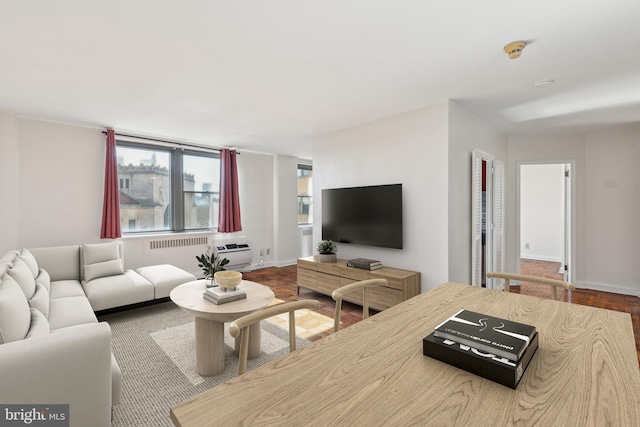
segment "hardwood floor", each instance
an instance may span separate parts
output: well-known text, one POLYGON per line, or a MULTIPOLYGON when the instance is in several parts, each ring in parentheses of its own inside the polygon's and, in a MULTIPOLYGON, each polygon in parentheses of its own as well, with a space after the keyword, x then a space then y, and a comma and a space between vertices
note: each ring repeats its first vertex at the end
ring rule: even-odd
MULTIPOLYGON (((321 302, 319 313, 330 318, 334 316, 335 303, 331 297, 302 288, 298 296, 297 291, 297 274, 296 265, 286 267, 269 267, 251 272, 243 273, 243 278, 263 284, 270 287, 277 298, 286 301, 291 301, 303 299, 315 299, 321 302)), ((572 303, 630 313, 634 331, 638 359, 640 364, 640 297, 588 290, 578 289, 574 291, 558 290, 558 296, 559 300, 572 303)), ((562 275, 558 274, 559 263, 554 263, 539 261, 523 260, 521 264, 521 273, 523 274, 562 279, 562 275)), ((550 289, 546 286, 524 283, 520 286, 511 287, 511 292, 546 298, 551 298, 550 289)), ((341 320, 343 328, 355 323, 362 319, 362 307, 350 303, 344 302, 341 320)), ((332 328, 328 328, 307 338, 311 340, 317 340, 332 333, 332 328)), ((298 325, 304 327, 304 323, 298 325)))

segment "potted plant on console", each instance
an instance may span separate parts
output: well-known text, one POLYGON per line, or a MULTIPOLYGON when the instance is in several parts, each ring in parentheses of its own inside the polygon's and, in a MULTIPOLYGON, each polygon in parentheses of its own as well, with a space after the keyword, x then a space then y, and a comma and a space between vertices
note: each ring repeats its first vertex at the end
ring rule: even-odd
POLYGON ((230 260, 215 255, 214 250, 213 252, 209 246, 209 248, 206 253, 196 257, 198 262, 198 266, 202 268, 207 287, 211 287, 216 286, 214 279, 214 275, 216 272, 225 270, 224 266, 228 264, 230 260))
POLYGON ((337 262, 337 255, 336 255, 338 248, 337 243, 331 240, 323 240, 318 244, 317 248, 319 255, 320 262, 328 263, 329 262, 337 262))

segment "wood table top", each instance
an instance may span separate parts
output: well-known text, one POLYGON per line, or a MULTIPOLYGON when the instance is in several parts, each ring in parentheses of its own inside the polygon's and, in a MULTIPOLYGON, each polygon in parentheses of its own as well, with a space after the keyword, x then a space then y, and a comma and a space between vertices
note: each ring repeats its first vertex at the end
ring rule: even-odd
POLYGON ((346 425, 351 426, 394 425, 544 425, 640 426, 640 376, 630 314, 474 287, 450 282, 388 309, 299 350, 185 401, 171 408, 171 418, 176 426, 239 425, 346 425), (462 308, 533 325, 539 331, 539 347, 517 388, 511 389, 423 355, 422 340, 438 324, 462 308))
POLYGON ((188 282, 173 289, 170 294, 171 300, 177 305, 194 316, 222 322, 230 322, 242 316, 263 308, 271 304, 275 297, 274 293, 266 286, 250 281, 242 280, 239 287, 245 289, 247 296, 246 298, 217 305, 203 298, 203 293, 206 288, 206 280, 195 280, 197 281, 188 282))

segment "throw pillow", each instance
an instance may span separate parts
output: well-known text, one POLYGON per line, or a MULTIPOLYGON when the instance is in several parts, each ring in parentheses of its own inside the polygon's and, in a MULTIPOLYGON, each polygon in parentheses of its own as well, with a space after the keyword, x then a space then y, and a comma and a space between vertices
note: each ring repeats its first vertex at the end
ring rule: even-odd
POLYGON ((50 297, 49 293, 45 287, 40 284, 36 284, 36 290, 33 296, 29 301, 30 307, 39 310, 43 315, 47 320, 49 316, 49 307, 50 297))
POLYGON ((85 283, 94 279, 104 277, 125 274, 121 264, 120 260, 112 260, 110 261, 100 262, 84 266, 85 277, 84 280, 85 283))
POLYGON ((27 299, 29 299, 34 295, 35 291, 35 280, 31 271, 25 262, 22 259, 18 258, 14 262, 12 267, 7 273, 19 284, 23 291, 27 299))
POLYGON ((33 308, 30 310, 31 320, 30 328, 25 338, 27 339, 39 336, 48 335, 50 332, 50 325, 48 321, 45 317, 39 310, 33 308))
POLYGON ((11 276, 5 275, 0 283, 0 344, 11 342, 24 339, 29 330, 31 319, 29 306, 26 298, 21 288, 11 276))
POLYGON ((39 270, 39 268, 37 262, 35 258, 32 254, 31 252, 24 248, 21 251, 20 256, 19 256, 27 265, 32 273, 34 278, 36 278, 38 274, 39 270))
POLYGON ((97 278, 121 274, 124 273, 123 263, 120 257, 120 244, 117 240, 113 242, 97 244, 83 244, 81 248, 81 252, 83 263, 83 283, 97 278))
POLYGON ((120 259, 119 246, 119 242, 117 241, 107 243, 91 244, 83 244, 81 248, 82 252, 84 266, 85 265, 117 259, 120 259))
POLYGON ((51 293, 51 281, 49 273, 45 270, 44 269, 40 269, 35 281, 37 287, 38 284, 44 286, 48 293, 51 293))

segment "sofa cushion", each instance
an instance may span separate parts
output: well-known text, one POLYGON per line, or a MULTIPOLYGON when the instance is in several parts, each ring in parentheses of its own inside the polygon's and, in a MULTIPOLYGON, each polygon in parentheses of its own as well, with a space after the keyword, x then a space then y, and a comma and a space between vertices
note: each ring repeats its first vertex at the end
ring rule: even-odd
POLYGON ((39 273, 35 280, 36 284, 36 286, 39 284, 45 287, 47 291, 47 292, 51 293, 51 289, 50 285, 51 281, 49 273, 45 270, 41 268, 40 270, 39 268, 39 273))
POLYGON ((111 364, 112 386, 112 398, 111 405, 114 406, 120 403, 122 392, 122 372, 112 352, 111 357, 111 364))
POLYGON ((50 301, 49 323, 52 333, 56 330, 72 326, 90 323, 97 323, 97 319, 89 302, 86 297, 69 297, 56 299, 50 301))
POLYGON ((2 344, 24 339, 30 329, 31 316, 28 302, 21 288, 11 276, 5 275, 0 283, 0 344, 2 344))
POLYGON ((87 282, 99 278, 118 275, 124 274, 124 270, 122 264, 120 260, 116 259, 117 260, 113 260, 84 265, 84 281, 87 282))
POLYGON ((9 269, 7 273, 19 284, 23 291, 27 299, 31 298, 35 292, 35 280, 31 271, 25 262, 21 259, 17 258, 14 263, 11 269, 9 269))
POLYGON ((157 265, 142 267, 135 270, 138 273, 154 285, 155 291, 155 299, 165 298, 169 296, 171 291, 177 286, 187 282, 196 280, 195 276, 175 266, 168 264, 160 264, 162 265, 157 265))
POLYGON ((152 284, 134 271, 128 269, 124 275, 106 277, 92 280, 83 284, 84 291, 92 306, 94 311, 98 311, 123 306, 140 302, 149 301, 154 299, 154 288, 152 284))
POLYGON ((10 250, 1 257, 0 258, 0 263, 10 263, 12 264, 18 256, 19 252, 16 250, 10 250))
POLYGON ((25 338, 26 339, 32 338, 38 336, 48 335, 50 332, 50 327, 48 322, 44 315, 37 309, 31 308, 30 315, 31 313, 31 321, 30 328, 25 338))
POLYGON ((84 283, 92 280, 98 278, 116 275, 124 273, 123 263, 120 255, 120 244, 117 240, 113 242, 96 244, 83 244, 81 247, 81 257, 83 261, 83 271, 82 278, 84 283))
POLYGON ((35 280, 39 273, 39 268, 36 260, 34 256, 26 248, 22 248, 19 258, 25 262, 29 268, 35 280))
POLYGON ((30 248, 29 251, 33 254, 37 261, 39 267, 47 271, 50 276, 51 281, 66 280, 81 280, 81 276, 80 247, 78 244, 73 246, 63 246, 40 248, 30 248))
POLYGON ((29 301, 30 307, 35 309, 39 311, 48 319, 49 315, 49 307, 50 297, 49 293, 43 285, 37 283, 36 290, 33 296, 29 301))
POLYGON ((81 284, 76 280, 63 280, 52 282, 50 286, 50 299, 66 298, 67 297, 81 296, 86 297, 83 289, 81 284))

